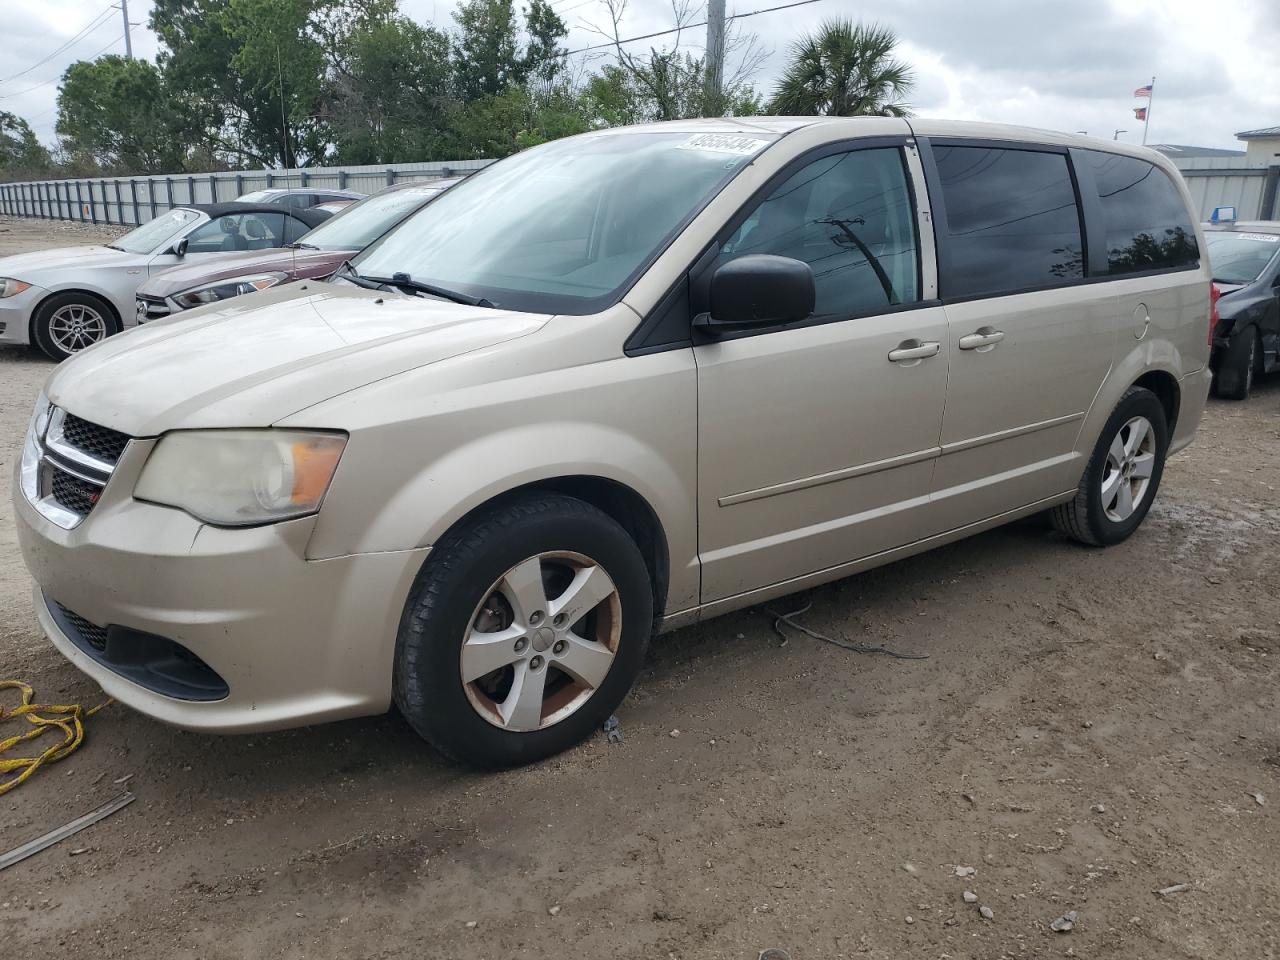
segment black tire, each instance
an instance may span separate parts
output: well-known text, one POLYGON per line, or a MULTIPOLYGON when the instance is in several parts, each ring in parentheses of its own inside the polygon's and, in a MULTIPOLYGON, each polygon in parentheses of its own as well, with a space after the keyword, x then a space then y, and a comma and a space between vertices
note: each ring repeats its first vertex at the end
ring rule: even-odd
POLYGON ((1158 492, 1169 442, 1167 421, 1164 407, 1154 393, 1144 388, 1133 386, 1126 391, 1102 430, 1074 498, 1050 510, 1050 517, 1056 529, 1079 542, 1094 546, 1107 546, 1119 543, 1129 537, 1143 521, 1158 492), (1102 489, 1112 443, 1134 417, 1145 417, 1150 424, 1154 435, 1152 468, 1148 484, 1131 515, 1122 520, 1113 519, 1104 507, 1102 489))
POLYGON ((40 304, 33 317, 31 330, 33 343, 51 359, 61 362, 79 351, 65 349, 56 340, 51 330, 51 324, 58 311, 68 307, 83 307, 101 317, 105 332, 93 342, 97 342, 120 331, 120 325, 113 309, 105 300, 89 293, 73 291, 53 295, 40 304))
POLYGON ((1250 324, 1231 336, 1219 362, 1214 382, 1215 393, 1220 398, 1238 401, 1246 400, 1252 388, 1253 379, 1258 367, 1258 359, 1260 355, 1258 331, 1250 324))
POLYGON ((618 707, 639 673, 653 626, 653 597, 649 574, 636 544, 615 520, 588 503, 555 493, 532 493, 501 502, 444 537, 433 550, 414 584, 403 615, 396 645, 393 680, 394 701, 413 729, 442 753, 456 761, 483 768, 502 768, 535 762, 565 750, 592 735, 618 707), (487 603, 490 587, 524 560, 553 551, 567 551, 584 556, 607 573, 616 589, 621 611, 617 648, 605 678, 576 710, 560 721, 536 730, 514 733, 484 718, 470 698, 460 670, 463 642, 482 603, 487 603))

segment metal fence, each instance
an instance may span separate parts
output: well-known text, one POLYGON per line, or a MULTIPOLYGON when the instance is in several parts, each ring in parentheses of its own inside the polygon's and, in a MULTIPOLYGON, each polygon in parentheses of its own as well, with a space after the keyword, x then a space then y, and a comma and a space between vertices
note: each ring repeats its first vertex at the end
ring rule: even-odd
POLYGON ((462 160, 444 162, 214 173, 34 181, 0 184, 0 213, 11 216, 126 225, 141 224, 176 206, 232 201, 247 192, 271 188, 347 189, 370 194, 403 180, 433 179, 473 172, 494 161, 490 160, 462 160))
MULTIPOLYGON (((400 181, 444 177, 481 169, 493 160, 461 160, 430 163, 311 168, 287 171, 247 171, 198 174, 31 181, 0 184, 0 213, 12 216, 129 225, 142 224, 176 205, 230 201, 253 190, 290 187, 335 188, 371 193, 400 181)), ((1175 160, 1204 219, 1218 206, 1235 206, 1241 219, 1280 219, 1280 166, 1244 167, 1242 158, 1185 158, 1175 160)))

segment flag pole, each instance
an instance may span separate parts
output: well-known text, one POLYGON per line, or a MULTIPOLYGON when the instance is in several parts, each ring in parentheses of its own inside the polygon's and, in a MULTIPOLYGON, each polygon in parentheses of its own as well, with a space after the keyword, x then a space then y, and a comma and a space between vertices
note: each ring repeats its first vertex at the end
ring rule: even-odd
POLYGON ((1150 91, 1144 115, 1144 125, 1142 143, 1145 147, 1147 143, 1147 135, 1154 96, 1154 87, 1156 79, 1154 75, 1151 82, 1150 91))

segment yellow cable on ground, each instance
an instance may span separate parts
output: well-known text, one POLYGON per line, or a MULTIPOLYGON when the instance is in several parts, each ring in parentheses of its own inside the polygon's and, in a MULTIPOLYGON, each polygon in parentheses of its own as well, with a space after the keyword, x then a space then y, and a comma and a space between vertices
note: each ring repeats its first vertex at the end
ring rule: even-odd
POLYGON ((83 718, 93 715, 114 701, 110 698, 86 712, 80 704, 62 705, 46 705, 33 703, 34 691, 28 683, 16 680, 0 680, 0 690, 17 689, 21 694, 21 705, 9 711, 0 705, 0 722, 17 717, 24 717, 34 728, 25 733, 0 740, 0 775, 21 771, 16 777, 0 780, 0 795, 7 793, 29 778, 44 764, 58 761, 76 750, 84 739, 83 718), (29 757, 6 758, 5 754, 21 743, 34 740, 55 729, 63 733, 62 742, 54 745, 37 756, 29 757))

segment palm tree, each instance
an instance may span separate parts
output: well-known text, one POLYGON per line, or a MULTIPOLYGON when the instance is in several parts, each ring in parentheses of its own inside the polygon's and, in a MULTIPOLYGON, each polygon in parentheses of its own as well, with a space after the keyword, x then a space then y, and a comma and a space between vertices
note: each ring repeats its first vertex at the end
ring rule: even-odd
POLYGON ((824 22, 816 33, 803 37, 793 45, 790 63, 769 105, 770 112, 776 114, 851 116, 864 115, 901 117, 910 115, 909 105, 903 99, 914 85, 914 78, 908 66, 892 56, 898 39, 890 29, 873 24, 865 25, 846 19, 833 19, 824 22))

